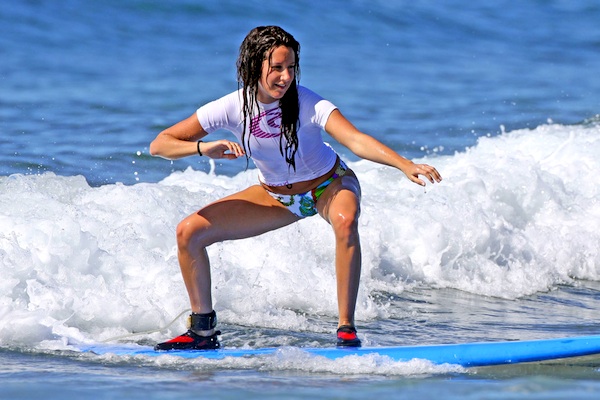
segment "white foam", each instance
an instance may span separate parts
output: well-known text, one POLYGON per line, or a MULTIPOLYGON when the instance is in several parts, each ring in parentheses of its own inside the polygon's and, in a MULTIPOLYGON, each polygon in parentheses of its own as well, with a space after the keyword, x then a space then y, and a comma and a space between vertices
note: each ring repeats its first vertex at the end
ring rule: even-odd
MULTIPOLYGON (((168 354, 161 355, 156 357, 138 355, 134 356, 127 356, 108 354, 93 357, 105 363, 121 363, 125 360, 140 365, 158 366, 168 368, 203 370, 213 370, 217 368, 224 370, 236 369, 267 371, 294 371, 306 373, 329 374, 343 375, 348 380, 365 375, 396 376, 410 376, 440 374, 463 373, 467 371, 464 367, 454 364, 444 364, 436 365, 426 360, 416 359, 405 361, 395 361, 388 357, 375 354, 359 356, 355 355, 350 355, 333 360, 322 356, 311 355, 298 348, 282 347, 275 354, 250 357, 226 357, 222 359, 192 358, 184 358, 168 354)), ((81 358, 88 358, 90 354, 82 353, 81 358)))
MULTIPOLYGON (((515 298, 546 290, 574 279, 600 279, 598 218, 600 133, 598 127, 548 125, 481 139, 476 146, 463 153, 424 160, 437 166, 444 177, 443 184, 422 188, 407 181, 399 171, 367 162, 350 163, 361 179, 363 190, 361 229, 364 267, 357 316, 364 321, 386 316, 386 305, 376 304, 371 295, 379 291, 398 293, 414 285, 435 288, 450 287, 482 295, 515 298)), ((256 171, 248 171, 231 178, 190 170, 173 174, 160 183, 90 187, 82 177, 60 177, 53 174, 0 177, 0 345, 55 345, 72 341, 96 341, 126 333, 150 330, 164 325, 189 306, 177 264, 174 231, 179 220, 205 204, 256 181, 256 171)), ((211 246, 209 253, 212 260, 215 304, 222 322, 285 329, 325 330, 307 322, 307 316, 325 315, 335 319, 337 312, 333 258, 333 235, 325 222, 316 217, 261 237, 211 246)), ((173 334, 183 328, 183 320, 172 328, 173 334)))

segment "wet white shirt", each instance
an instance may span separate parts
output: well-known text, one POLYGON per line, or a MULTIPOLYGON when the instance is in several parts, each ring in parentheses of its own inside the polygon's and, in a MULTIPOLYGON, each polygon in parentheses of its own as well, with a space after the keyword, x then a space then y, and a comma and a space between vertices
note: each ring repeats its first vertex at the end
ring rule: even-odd
MULTIPOLYGON (((281 186, 318 178, 332 169, 338 157, 331 147, 323 141, 321 134, 330 115, 336 106, 303 86, 298 86, 299 102, 300 106, 298 132, 298 149, 295 157, 296 169, 291 168, 280 151, 281 121, 281 111, 279 101, 269 104, 259 103, 258 113, 253 115, 247 126, 246 148, 259 171, 259 180, 270 186, 281 186)), ((196 114, 203 129, 210 133, 218 129, 225 129, 231 131, 241 143, 243 126, 242 95, 241 89, 198 108, 196 114)))

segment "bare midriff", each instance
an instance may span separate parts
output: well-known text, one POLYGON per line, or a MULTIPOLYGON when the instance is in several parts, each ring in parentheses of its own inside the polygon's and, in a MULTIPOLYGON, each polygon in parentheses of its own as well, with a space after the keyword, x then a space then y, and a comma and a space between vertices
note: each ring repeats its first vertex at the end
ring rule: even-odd
POLYGON ((291 195, 308 192, 316 187, 331 177, 335 172, 340 163, 340 159, 338 158, 335 164, 330 171, 320 177, 311 180, 296 182, 295 183, 281 186, 271 186, 261 182, 261 185, 267 190, 274 193, 286 195, 291 195))

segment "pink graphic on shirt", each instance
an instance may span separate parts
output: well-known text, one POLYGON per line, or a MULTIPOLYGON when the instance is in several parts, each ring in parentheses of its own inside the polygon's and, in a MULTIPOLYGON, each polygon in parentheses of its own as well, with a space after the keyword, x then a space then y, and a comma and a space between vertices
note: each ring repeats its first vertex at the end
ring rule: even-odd
POLYGON ((259 113, 260 114, 252 118, 250 126, 250 134, 258 138, 273 138, 281 135, 281 129, 280 131, 282 113, 280 108, 276 108, 259 113))

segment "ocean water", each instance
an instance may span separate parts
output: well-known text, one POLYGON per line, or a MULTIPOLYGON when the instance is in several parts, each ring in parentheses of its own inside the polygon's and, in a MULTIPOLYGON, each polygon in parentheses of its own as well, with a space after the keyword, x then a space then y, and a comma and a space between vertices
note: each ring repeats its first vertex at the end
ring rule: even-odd
MULTIPOLYGON (((357 314, 358 333, 367 346, 539 339, 600 333, 598 314, 600 307, 600 160, 600 5, 591 0, 444 2, 378 1, 263 2, 255 1, 15 1, 0 4, 0 398, 219 398, 297 398, 596 399, 600 390, 600 358, 539 364, 466 369, 451 365, 435 366, 420 360, 398 363, 375 359, 324 360, 291 356, 216 361, 91 355, 77 351, 79 345, 109 342, 151 344, 182 332, 188 303, 177 265, 174 233, 177 222, 203 205, 256 182, 257 172, 243 160, 214 162, 197 156, 173 162, 148 156, 148 144, 160 130, 192 114, 199 105, 236 89, 235 62, 238 45, 249 30, 259 24, 280 24, 301 42, 301 83, 331 100, 359 127, 413 160, 435 164, 445 181, 422 188, 410 183, 399 171, 361 160, 332 142, 360 178, 363 190, 361 229, 363 269, 357 314)), ((225 347, 332 346, 337 316, 333 262, 333 235, 323 220, 313 218, 261 237, 212 246, 214 297, 225 347)))

